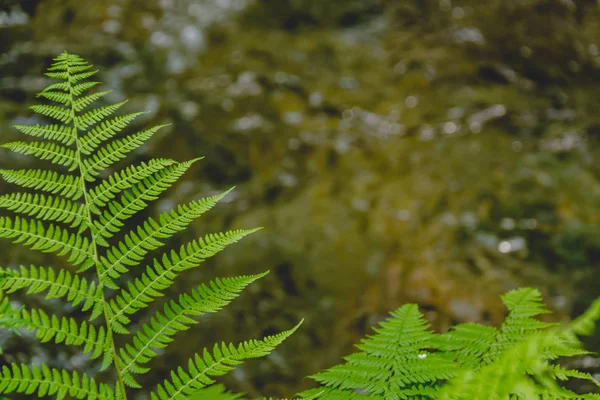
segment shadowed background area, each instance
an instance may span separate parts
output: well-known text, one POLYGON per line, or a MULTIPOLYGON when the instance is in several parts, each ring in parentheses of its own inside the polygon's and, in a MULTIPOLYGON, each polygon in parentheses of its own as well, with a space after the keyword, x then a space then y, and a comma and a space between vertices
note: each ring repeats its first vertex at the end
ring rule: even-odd
MULTIPOLYGON (((253 395, 289 396, 311 384, 302 377, 337 363, 370 327, 405 302, 418 302, 435 328, 443 331, 454 323, 474 320, 498 324, 505 312, 497 295, 519 286, 539 287, 559 320, 579 314, 600 292, 598 266, 600 258, 600 44, 600 6, 593 0, 411 0, 399 1, 355 0, 0 0, 0 140, 4 142, 18 137, 10 124, 39 122, 26 107, 35 102, 35 94, 49 83, 41 74, 56 54, 65 50, 81 55, 100 69, 99 79, 114 91, 106 98, 112 103, 129 97, 125 112, 150 110, 135 128, 172 123, 135 155, 139 161, 154 156, 183 160, 205 156, 168 195, 131 221, 138 222, 182 202, 237 187, 219 206, 169 243, 174 246, 208 232, 262 226, 266 228, 183 275, 169 291, 170 297, 212 278, 272 270, 270 275, 253 285, 235 303, 178 336, 141 382, 149 387, 196 351, 217 341, 237 341, 282 331, 305 317, 302 328, 267 358, 248 362, 224 380, 231 389, 253 395)), ((40 346, 32 336, 16 337, 0 335, 5 361, 46 360, 50 365, 93 371, 95 366, 73 348, 40 346)), ((5 266, 56 261, 0 241, 0 264, 5 266)), ((590 356, 575 367, 600 374, 600 360, 590 356)), ((0 151, 1 165, 34 165, 0 151)), ((135 322, 140 326, 160 302, 135 322)), ((600 351, 598 339, 589 341, 591 349, 600 351)), ((51 308, 60 305, 29 297, 51 308)), ((1 192, 14 189, 0 182, 1 192)))

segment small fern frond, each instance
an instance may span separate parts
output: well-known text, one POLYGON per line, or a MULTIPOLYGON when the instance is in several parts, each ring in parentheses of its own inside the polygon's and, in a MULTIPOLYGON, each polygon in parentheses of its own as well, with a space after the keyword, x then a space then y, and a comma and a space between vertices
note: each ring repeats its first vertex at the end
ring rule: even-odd
POLYGON ((46 228, 40 221, 28 221, 27 219, 16 217, 12 219, 8 217, 0 217, 0 237, 13 239, 13 243, 21 243, 33 249, 48 253, 49 252, 55 252, 58 256, 68 255, 68 261, 74 265, 78 265, 82 264, 85 266, 93 264, 90 243, 88 239, 79 235, 69 233, 66 229, 62 229, 56 225, 50 224, 46 228))
POLYGON ((78 274, 72 274, 68 271, 61 269, 57 272, 53 268, 45 267, 37 267, 32 265, 28 268, 20 266, 19 270, 4 268, 0 267, 0 288, 10 294, 18 290, 27 288, 27 294, 39 293, 47 291, 45 299, 62 298, 70 302, 73 307, 81 306, 82 311, 92 310, 89 320, 91 321, 98 317, 103 312, 102 292, 102 288, 93 281, 89 282, 84 278, 80 278, 78 274))
POLYGON ((114 119, 107 121, 103 121, 79 139, 79 146, 83 154, 89 155, 103 143, 116 135, 121 131, 128 126, 128 124, 138 116, 144 114, 144 112, 137 112, 115 117, 114 119))
POLYGON ((71 105, 71 101, 72 97, 68 94, 63 92, 50 90, 47 89, 37 95, 37 97, 43 97, 47 99, 63 105, 68 107, 71 105))
POLYGON ((570 331, 576 334, 581 335, 587 336, 591 335, 594 331, 596 326, 596 321, 600 320, 600 297, 598 297, 592 304, 583 314, 578 317, 569 325, 570 331))
POLYGON ((162 264, 155 258, 153 267, 148 265, 145 272, 140 278, 128 283, 127 289, 121 289, 118 295, 109 302, 110 315, 109 322, 127 326, 131 320, 126 316, 132 314, 145 307, 156 298, 162 296, 162 291, 172 285, 178 273, 184 270, 192 268, 222 250, 227 246, 240 240, 244 237, 259 230, 253 229, 251 230, 239 230, 216 234, 209 234, 205 238, 182 246, 179 255, 172 250, 171 255, 171 261, 165 253, 162 258, 162 264))
POLYGON ((21 170, 0 170, 0 174, 5 181, 25 188, 35 189, 65 197, 74 201, 79 199, 83 194, 83 189, 78 176, 60 174, 53 171, 41 170, 29 170, 23 169, 21 170))
POLYGON ((90 199, 90 210, 97 215, 101 214, 100 208, 105 206, 116 197, 116 195, 128 189, 156 173, 176 163, 176 161, 168 159, 153 159, 146 163, 140 163, 140 165, 128 166, 124 170, 118 171, 112 174, 98 185, 89 191, 88 195, 90 199))
POLYGON ((477 369, 481 366, 484 358, 489 353, 491 348, 496 341, 499 334, 498 330, 494 327, 481 325, 476 323, 466 323, 457 325, 444 334, 437 336, 433 341, 434 346, 442 351, 444 357, 455 362, 462 367, 477 369))
POLYGON ((26 155, 31 155, 41 160, 47 160, 54 164, 65 166, 72 170, 76 168, 75 155, 74 150, 68 148, 51 142, 10 142, 1 146, 14 152, 26 155))
POLYGON ((9 210, 47 221, 59 222, 69 224, 71 228, 79 227, 85 220, 85 208, 81 205, 64 198, 40 195, 42 194, 20 193, 11 193, 11 194, 0 196, 0 207, 9 210))
POLYGON ((20 132, 33 137, 43 138, 47 140, 54 140, 67 146, 72 145, 76 138, 74 130, 70 127, 61 125, 38 125, 13 125, 13 127, 20 131, 20 132))
POLYGON ((522 341, 532 334, 555 325, 532 318, 536 316, 549 313, 543 302, 541 294, 537 289, 529 288, 520 288, 508 292, 502 295, 502 299, 509 311, 509 313, 502 325, 497 340, 486 355, 484 361, 487 363, 491 362, 508 347, 512 344, 522 341))
POLYGON ((64 400, 68 395, 77 399, 88 400, 115 400, 114 390, 106 384, 97 384, 95 380, 86 374, 75 371, 71 372, 64 370, 52 369, 45 364, 41 364, 39 367, 35 365, 29 367, 23 364, 10 363, 10 366, 4 365, 0 371, 0 393, 21 393, 30 395, 36 392, 39 397, 42 397, 50 395, 55 396, 57 400, 64 400))
POLYGON ((152 137, 159 129, 169 125, 159 125, 135 134, 129 135, 121 139, 109 143, 105 146, 99 149, 89 158, 84 161, 83 166, 84 175, 87 181, 93 181, 98 174, 113 164, 124 158, 130 152, 140 147, 144 142, 152 137))
MULTIPOLYGON (((110 357, 111 352, 112 340, 103 326, 97 328, 86 322, 79 323, 72 318, 64 317, 60 318, 54 315, 50 316, 42 310, 36 309, 29 310, 23 309, 20 316, 23 321, 26 321, 28 330, 36 330, 36 336, 42 343, 48 342, 52 340, 56 343, 64 343, 67 345, 84 345, 84 353, 90 353, 91 359, 97 358, 103 355, 110 357)), ((110 359, 103 365, 109 366, 111 360, 110 359)))
POLYGON ((91 126, 96 124, 113 114, 122 106, 127 103, 127 100, 121 102, 93 109, 89 111, 82 115, 75 116, 74 120, 76 128, 84 131, 91 126))
POLYGON ((418 394, 422 400, 435 398, 439 383, 454 376, 459 369, 453 362, 426 350, 431 347, 434 334, 428 330, 428 324, 415 304, 408 304, 391 313, 391 317, 381 323, 379 328, 374 329, 376 334, 363 339, 361 344, 357 346, 362 352, 345 357, 346 363, 331 368, 311 377, 325 386, 301 393, 302 396, 311 396, 320 391, 325 391, 319 398, 326 399, 349 398, 359 390, 377 399, 402 398, 410 398, 418 394))
POLYGON ((149 218, 135 229, 127 233, 122 241, 107 250, 106 255, 99 261, 104 265, 104 270, 101 275, 101 279, 106 275, 112 278, 116 278, 120 275, 128 271, 128 267, 138 265, 147 253, 157 249, 164 245, 164 239, 168 239, 178 232, 187 228, 192 221, 198 218, 211 208, 231 190, 221 194, 189 203, 185 205, 179 205, 176 210, 165 211, 160 215, 157 222, 153 218, 149 218))
MULTIPOLYGON (((192 318, 208 313, 217 312, 237 297, 246 286, 268 274, 266 273, 256 275, 242 276, 212 280, 208 285, 203 284, 189 294, 183 294, 179 296, 178 302, 172 301, 165 304, 163 313, 157 312, 148 323, 138 330, 131 343, 124 346, 119 352, 122 363, 122 374, 143 374, 149 369, 143 366, 158 354, 155 349, 165 348, 172 340, 172 336, 178 332, 188 330, 190 325, 199 322, 192 318)), ((123 329, 116 323, 113 331, 119 332, 123 329)))
POLYGON ((108 208, 94 223, 96 229, 95 234, 99 244, 108 245, 106 239, 110 238, 124 226, 123 221, 129 218, 136 213, 147 207, 149 201, 156 200, 160 194, 166 190, 182 176, 197 159, 185 162, 176 164, 159 171, 143 180, 131 188, 131 193, 125 192, 121 197, 120 201, 114 201, 108 204, 108 208))
POLYGON ((189 359, 187 371, 180 367, 170 373, 171 380, 166 380, 153 391, 150 396, 150 400, 178 400, 214 383, 213 377, 222 376, 233 369, 247 359, 262 357, 272 352, 275 348, 296 331, 303 321, 291 329, 272 336, 268 336, 261 340, 252 340, 241 343, 237 347, 231 344, 215 344, 211 353, 206 349, 201 353, 189 359))

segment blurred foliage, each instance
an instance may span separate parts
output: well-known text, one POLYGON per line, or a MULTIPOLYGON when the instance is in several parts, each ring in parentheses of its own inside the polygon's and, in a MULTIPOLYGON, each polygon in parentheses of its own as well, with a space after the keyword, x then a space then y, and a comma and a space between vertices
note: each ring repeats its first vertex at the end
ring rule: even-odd
MULTIPOLYGON (((0 126, 14 124, 44 83, 36 79, 52 55, 68 49, 92 60, 104 72, 103 81, 115 90, 109 102, 128 96, 130 109, 151 110, 140 126, 171 121, 176 134, 159 137, 146 151, 178 159, 207 156, 168 199, 157 203, 155 213, 174 203, 237 185, 229 203, 209 215, 195 233, 264 225, 266 229, 188 275, 173 288, 173 294, 214 276, 273 271, 243 303, 234 303, 229 311, 207 319, 202 335, 181 335, 169 350, 173 359, 187 360, 189 350, 218 339, 230 341, 273 333, 306 316, 304 327, 270 358, 239 369, 227 385, 250 395, 288 395, 309 384, 299 378, 336 363, 369 327, 402 303, 418 301, 435 328, 443 330, 455 322, 475 320, 491 323, 503 320, 503 310, 496 296, 519 285, 539 287, 561 319, 580 312, 599 293, 596 282, 600 247, 600 175, 599 156, 600 11, 594 2, 561 0, 491 1, 408 0, 403 2, 288 0, 221 1, 203 0, 110 1, 42 0, 28 10, 11 7, 13 19, 27 22, 0 26, 0 126)), ((9 338, 20 357, 43 354, 59 363, 73 362, 74 353, 49 354, 20 339, 9 338)), ((26 257, 39 264, 45 259, 36 254, 1 253, 1 265, 26 257)), ((156 371, 168 372, 170 366, 156 365, 156 371)))

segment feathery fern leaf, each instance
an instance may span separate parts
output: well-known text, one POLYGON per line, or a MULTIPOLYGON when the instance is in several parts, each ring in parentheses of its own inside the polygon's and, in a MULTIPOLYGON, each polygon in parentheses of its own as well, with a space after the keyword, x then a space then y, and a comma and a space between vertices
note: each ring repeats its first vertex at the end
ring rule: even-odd
POLYGON ((46 299, 59 298, 65 298, 74 308, 81 304, 81 311, 91 310, 90 322, 95 319, 103 312, 103 303, 100 301, 102 297, 102 287, 96 285, 96 281, 89 282, 84 278, 80 278, 77 274, 73 274, 61 268, 57 273, 53 268, 31 266, 28 268, 21 266, 18 271, 13 269, 4 268, 0 267, 0 289, 5 290, 9 294, 21 289, 27 288, 27 294, 40 293, 47 290, 46 299))
POLYGON ((73 144, 76 138, 73 128, 61 125, 41 125, 37 124, 32 126, 28 125, 13 125, 14 128, 27 135, 34 137, 43 137, 45 140, 56 141, 66 146, 69 146, 73 144))
POLYGON ((60 197, 45 196, 40 194, 22 193, 11 193, 11 194, 0 196, 0 208, 4 208, 19 213, 25 214, 31 217, 36 217, 41 220, 59 222, 69 224, 71 228, 79 227, 85 220, 85 209, 82 205, 60 197))
MULTIPOLYGON (((555 325, 542 322, 533 317, 547 312, 537 289, 523 288, 508 292, 502 298, 510 312, 500 330, 473 323, 459 324, 443 335, 425 332, 423 318, 414 305, 406 305, 400 308, 387 323, 392 330, 378 329, 376 335, 364 340, 360 347, 363 352, 346 357, 346 363, 317 374, 313 378, 325 386, 309 390, 300 395, 313 395, 324 400, 361 399, 436 399, 440 400, 485 399, 598 399, 600 396, 592 394, 577 394, 559 385, 556 381, 572 378, 588 380, 600 385, 590 374, 564 368, 551 362, 557 358, 589 354, 580 348, 580 342, 573 334, 573 327, 559 328, 555 325), (433 364, 419 363, 416 359, 433 361, 433 364), (403 324, 415 331, 406 331, 403 324), (436 369, 445 365, 442 373, 436 369)), ((576 328, 591 334, 592 321, 600 317, 600 310, 595 302, 587 312, 573 323, 576 328)))
POLYGON ((42 310, 36 309, 28 310, 22 309, 20 315, 20 319, 26 323, 27 329, 36 331, 36 337, 43 343, 54 339, 56 343, 64 343, 68 345, 84 345, 83 351, 90 354, 92 359, 105 355, 104 368, 108 367, 112 361, 111 354, 112 339, 110 336, 110 331, 106 331, 104 327, 96 328, 92 325, 86 322, 78 323, 72 318, 63 317, 60 319, 54 315, 50 316, 42 310))
POLYGON ((170 186, 182 176, 197 159, 185 162, 179 163, 158 171, 154 174, 146 178, 131 188, 131 193, 125 192, 121 197, 120 201, 114 201, 108 204, 108 208, 94 223, 95 228, 94 233, 97 240, 103 240, 97 244, 108 246, 106 239, 109 239, 123 227, 123 221, 147 207, 149 201, 156 200, 160 194, 170 188, 170 186))
POLYGON ((100 208, 104 207, 120 193, 128 189, 154 174, 176 163, 175 161, 167 159, 152 159, 147 164, 142 163, 138 166, 130 166, 111 175, 95 187, 88 192, 90 211, 98 215, 101 214, 100 208))
MULTIPOLYGON (((127 400, 127 386, 139 387, 133 376, 148 371, 148 362, 173 340, 175 334, 198 322, 194 317, 217 311, 237 297, 244 288, 265 274, 217 279, 165 303, 164 312, 159 312, 130 337, 129 343, 119 347, 114 340, 115 334, 127 334, 131 316, 157 299, 172 284, 179 273, 196 265, 256 230, 240 230, 211 234, 157 257, 141 276, 121 287, 118 279, 131 268, 137 267, 148 254, 164 246, 167 240, 184 229, 210 209, 229 192, 184 204, 125 230, 126 220, 144 209, 177 181, 199 158, 184 162, 167 159, 154 159, 108 174, 110 168, 140 147, 166 124, 150 127, 133 134, 121 134, 140 113, 113 116, 126 102, 94 106, 111 91, 88 91, 100 83, 87 80, 98 72, 80 57, 66 52, 55 58, 46 75, 59 80, 38 93, 38 97, 57 104, 32 105, 32 111, 61 122, 49 125, 15 125, 16 130, 37 140, 6 143, 2 147, 14 152, 32 156, 46 162, 53 169, 21 170, 0 169, 0 176, 6 181, 29 190, 0 196, 0 208, 18 215, 0 217, 0 238, 7 238, 36 250, 64 256, 68 264, 79 268, 76 274, 61 268, 38 267, 0 268, 0 327, 13 330, 26 329, 33 331, 40 341, 78 346, 93 359, 102 358, 101 370, 112 366, 116 376, 115 385, 98 384, 88 376, 51 369, 45 365, 28 367, 19 363, 3 367, 0 373, 0 393, 19 393, 93 400, 127 400), (62 299, 90 316, 84 321, 51 315, 40 309, 13 308, 4 293, 10 294, 22 289, 28 294, 46 292, 45 299, 62 299), (80 273, 92 268, 96 271, 96 278, 83 277, 80 273), (50 163, 66 168, 66 173, 55 172, 50 163), (111 243, 112 236, 123 233, 119 243, 111 243), (109 294, 110 290, 117 290, 116 297, 109 294)), ((207 353, 196 363, 190 363, 191 376, 180 369, 171 375, 173 383, 167 381, 158 387, 158 397, 174 395, 179 400, 205 385, 209 376, 221 375, 247 358, 265 355, 293 331, 287 331, 277 336, 242 344, 238 347, 224 344, 215 348, 213 357, 207 353), (200 370, 202 363, 215 361, 220 365, 213 370, 200 370)), ((224 392, 216 387, 211 392, 216 398, 224 392)))
POLYGON ((93 264, 91 249, 89 240, 82 236, 70 233, 66 229, 62 229, 56 225, 49 224, 47 228, 40 222, 32 220, 31 221, 18 217, 12 219, 8 217, 0 217, 0 237, 12 239, 14 243, 22 243, 34 250, 39 250, 43 252, 56 252, 58 256, 68 255, 68 261, 74 265, 78 265, 83 264, 84 267, 93 264))
POLYGON ((103 279, 107 275, 112 278, 117 278, 128 270, 130 266, 138 265, 147 253, 157 249, 165 244, 159 239, 167 239, 177 232, 183 230, 193 221, 210 209, 230 191, 225 193, 178 206, 177 211, 173 210, 161 214, 158 222, 150 218, 133 230, 127 233, 122 241, 117 245, 110 247, 106 252, 106 257, 101 258, 100 262, 104 265, 104 270, 101 274, 101 279, 108 285, 111 285, 103 279))
MULTIPOLYGON (((199 322, 192 318, 208 313, 213 313, 218 311, 235 299, 246 286, 267 274, 263 274, 219 279, 210 282, 208 286, 203 284, 189 294, 180 294, 178 302, 172 301, 164 305, 164 313, 157 312, 155 316, 136 333, 131 344, 127 344, 120 352, 120 357, 122 361, 122 373, 127 376, 130 383, 135 384, 129 373, 142 374, 147 372, 148 368, 140 366, 147 363, 158 354, 154 349, 164 348, 173 340, 172 336, 179 331, 187 330, 189 325, 199 322)), ((121 327, 114 327, 114 332, 120 332, 121 327)))
POLYGON ((0 175, 6 182, 18 185, 24 188, 29 188, 39 190, 53 194, 57 194, 72 200, 78 200, 83 194, 83 189, 78 176, 60 174, 54 171, 42 170, 23 170, 0 170, 0 175))
POLYGON ((36 392, 39 397, 50 395, 56 396, 57 400, 65 399, 67 395, 71 396, 77 399, 94 400, 115 400, 114 392, 107 384, 97 384, 95 380, 86 374, 81 374, 77 371, 69 372, 65 370, 51 369, 47 365, 43 364, 39 367, 35 365, 31 367, 21 364, 13 363, 8 366, 4 365, 0 371, 0 393, 22 393, 30 395, 36 392))
POLYGON ((261 340, 252 340, 241 343, 237 346, 223 343, 214 345, 212 353, 206 349, 201 353, 189 359, 187 371, 180 367, 169 374, 171 378, 158 385, 156 390, 151 393, 151 400, 174 400, 184 398, 197 390, 215 383, 214 377, 223 375, 230 371, 247 359, 262 357, 270 353, 300 326, 301 322, 291 329, 272 336, 268 336, 261 340))
POLYGON ((156 298, 162 296, 162 291, 171 285, 179 272, 192 268, 227 247, 259 229, 239 230, 216 234, 209 234, 204 239, 182 246, 179 258, 175 252, 170 252, 175 262, 171 262, 165 254, 162 259, 164 266, 155 259, 153 267, 148 265, 144 274, 132 282, 128 282, 127 289, 122 288, 117 296, 109 302, 108 307, 112 310, 109 319, 110 323, 117 323, 121 325, 127 325, 130 321, 127 315, 132 314, 145 307, 156 298))
POLYGON ((390 318, 380 324, 381 328, 375 328, 376 335, 366 337, 358 347, 362 352, 345 357, 346 363, 312 376, 317 382, 325 384, 325 388, 312 389, 300 395, 309 396, 324 391, 320 398, 325 399, 350 398, 358 391, 364 392, 373 399, 400 399, 418 395, 423 399, 435 398, 440 381, 453 377, 459 371, 455 364, 428 350, 432 345, 433 333, 429 331, 427 323, 415 304, 408 304, 391 313, 390 318))

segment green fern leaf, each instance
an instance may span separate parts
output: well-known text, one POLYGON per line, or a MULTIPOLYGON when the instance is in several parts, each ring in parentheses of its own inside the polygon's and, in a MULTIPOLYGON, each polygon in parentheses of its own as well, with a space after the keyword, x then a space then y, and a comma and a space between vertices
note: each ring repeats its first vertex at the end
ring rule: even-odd
POLYGON ((61 143, 67 146, 73 144, 76 138, 76 132, 70 127, 59 125, 41 125, 37 124, 32 126, 28 125, 13 125, 14 128, 27 135, 34 137, 43 138, 47 140, 53 140, 61 143))
POLYGON ((50 100, 61 104, 68 107, 70 106, 72 101, 72 97, 68 94, 63 92, 59 92, 51 90, 45 90, 36 96, 38 97, 43 97, 50 100))
POLYGON ((379 399, 400 399, 419 394, 422 399, 434 399, 438 389, 439 383, 454 376, 460 370, 454 363, 437 354, 426 351, 432 346, 434 334, 427 330, 428 324, 415 304, 407 304, 392 313, 390 318, 380 324, 380 328, 374 329, 377 334, 364 339, 358 347, 362 352, 345 357, 346 363, 331 368, 311 377, 326 386, 301 393, 302 396, 311 396, 322 390, 321 399, 337 399, 344 395, 349 396, 359 391, 379 399))
POLYGON ((145 272, 140 278, 128 283, 127 289, 123 288, 117 296, 108 303, 110 313, 109 324, 117 324, 122 328, 130 322, 128 315, 132 314, 145 307, 156 298, 162 296, 162 291, 171 285, 179 272, 192 268, 222 250, 227 246, 258 230, 258 229, 239 230, 216 234, 209 234, 203 239, 182 246, 179 253, 171 252, 171 261, 165 253, 162 258, 162 264, 155 258, 153 267, 148 265, 145 272))
POLYGON ((83 196, 83 189, 79 177, 68 175, 60 174, 53 171, 39 170, 0 170, 0 174, 5 181, 9 183, 15 184, 24 188, 30 188, 43 191, 62 196, 75 201, 83 196))
POLYGON ((104 268, 100 278, 103 282, 106 276, 115 279, 128 270, 128 266, 137 266, 148 252, 159 248, 165 244, 162 240, 172 237, 177 232, 186 229, 192 221, 198 218, 212 207, 230 191, 227 191, 219 195, 191 202, 186 205, 179 205, 177 211, 173 210, 160 214, 158 223, 151 217, 134 230, 127 233, 124 238, 119 244, 108 249, 105 257, 101 257, 100 262, 104 268))
MULTIPOLYGON (((86 322, 78 323, 72 318, 62 317, 60 320, 56 315, 49 316, 44 311, 36 309, 29 310, 23 309, 20 314, 20 318, 27 323, 27 329, 36 331, 36 336, 42 343, 54 340, 55 343, 64 343, 68 345, 84 345, 83 352, 90 353, 92 360, 103 355, 110 356, 110 348, 112 344, 112 338, 107 333, 104 327, 96 328, 92 325, 86 322)), ((103 365, 107 366, 110 365, 110 360, 103 365)))
POLYGON ((96 229, 94 233, 98 239, 103 240, 103 245, 107 244, 105 240, 110 238, 124 226, 123 221, 127 219, 147 206, 147 202, 157 199, 160 194, 166 190, 186 172, 189 168, 197 159, 186 162, 177 164, 158 171, 154 174, 146 178, 131 188, 131 193, 125 192, 120 202, 116 201, 109 203, 108 208, 94 223, 96 229))
POLYGON ((88 81, 89 82, 85 82, 72 86, 71 87, 71 92, 72 92, 74 96, 79 96, 91 88, 100 84, 102 83, 100 82, 88 81))
POLYGON ((116 195, 128 189, 169 166, 176 164, 175 160, 165 159, 153 159, 146 163, 142 163, 138 166, 130 166, 111 175, 97 186, 89 191, 88 195, 90 200, 90 211, 98 215, 101 214, 100 208, 105 206, 116 197, 116 195))
POLYGON ((59 106, 43 105, 34 105, 29 108, 37 113, 57 120, 66 124, 70 122, 73 118, 70 110, 59 106))
POLYGON ((91 157, 84 161, 84 174, 87 181, 93 181, 98 174, 123 158, 130 152, 140 147, 143 143, 154 135, 159 129, 169 125, 159 125, 135 134, 129 135, 122 139, 116 140, 97 150, 91 157))
POLYGON ((44 252, 56 252, 59 256, 68 255, 68 261, 74 265, 81 265, 86 266, 93 263, 89 239, 70 233, 66 230, 62 229, 55 225, 49 224, 46 229, 40 221, 31 221, 18 217, 12 219, 8 217, 0 217, 0 237, 13 239, 13 243, 22 243, 34 250, 38 250, 44 252))
POLYGON ((300 326, 301 322, 292 329, 267 337, 261 340, 252 340, 241 343, 237 347, 231 344, 215 344, 211 353, 205 348, 201 355, 197 354, 188 361, 187 372, 181 367, 170 373, 171 378, 158 385, 156 390, 151 393, 150 400, 174 400, 184 398, 198 390, 214 383, 214 377, 223 375, 230 371, 247 359, 262 357, 270 353, 300 326))
POLYGON ((31 142, 27 143, 23 142, 10 142, 1 146, 14 152, 26 155, 31 155, 42 160, 49 160, 51 163, 68 167, 72 170, 76 167, 75 156, 75 152, 68 148, 53 143, 41 142, 31 142))
POLYGON ((11 194, 0 196, 0 208, 4 208, 15 212, 25 214, 31 217, 36 217, 41 220, 59 222, 69 224, 71 228, 77 227, 85 222, 85 208, 81 205, 64 198, 47 196, 39 194, 21 193, 11 193, 11 194))
POLYGON ((97 384, 95 380, 86 374, 81 374, 76 371, 70 372, 49 367, 43 363, 40 367, 34 365, 31 367, 21 364, 11 363, 10 366, 4 365, 0 372, 0 393, 22 393, 30 395, 37 391, 39 397, 50 395, 56 396, 57 400, 65 399, 67 395, 77 399, 94 400, 115 400, 114 393, 112 389, 106 384, 97 384))
MULTIPOLYGON (((97 92, 77 99, 73 104, 73 108, 75 112, 79 112, 83 110, 91 104, 99 99, 112 92, 112 90, 105 91, 97 92)), ((41 92, 44 93, 46 92, 41 92)))
MULTIPOLYGON (((93 109, 84 114, 80 116, 75 116, 74 120, 76 128, 83 131, 91 126, 96 124, 113 114, 122 106, 127 103, 127 100, 118 103, 109 105, 93 109)), ((86 75, 84 74, 78 74, 81 75, 86 75)))
POLYGON ((118 116, 111 120, 101 122, 84 136, 80 138, 79 143, 80 149, 83 154, 90 155, 95 150, 104 142, 112 138, 129 125, 130 122, 140 115, 145 114, 144 112, 140 112, 136 113, 132 113, 122 116, 118 116))
MULTIPOLYGON (((148 368, 141 366, 148 362, 157 355, 155 349, 165 348, 172 340, 172 336, 178 332, 189 329, 189 325, 199 322, 192 318, 208 313, 213 313, 223 308, 239 295, 241 291, 251 283, 268 274, 263 272, 262 274, 219 279, 212 281, 207 285, 203 284, 189 294, 180 294, 178 302, 172 301, 165 304, 163 313, 157 312, 155 316, 137 332, 131 343, 120 349, 119 354, 122 361, 122 373, 126 375, 131 373, 140 374, 147 372, 148 368)), ((115 332, 119 332, 123 329, 117 325, 113 327, 115 332)))
POLYGON ((91 321, 98 317, 103 312, 102 291, 102 287, 96 285, 95 281, 89 282, 84 278, 80 278, 77 274, 72 274, 66 270, 62 269, 57 272, 52 268, 31 266, 28 268, 22 266, 17 270, 0 267, 0 288, 10 294, 18 290, 27 288, 27 294, 40 293, 47 290, 46 299, 63 298, 70 302, 72 306, 76 307, 81 304, 82 311, 92 310, 89 320, 91 321))

